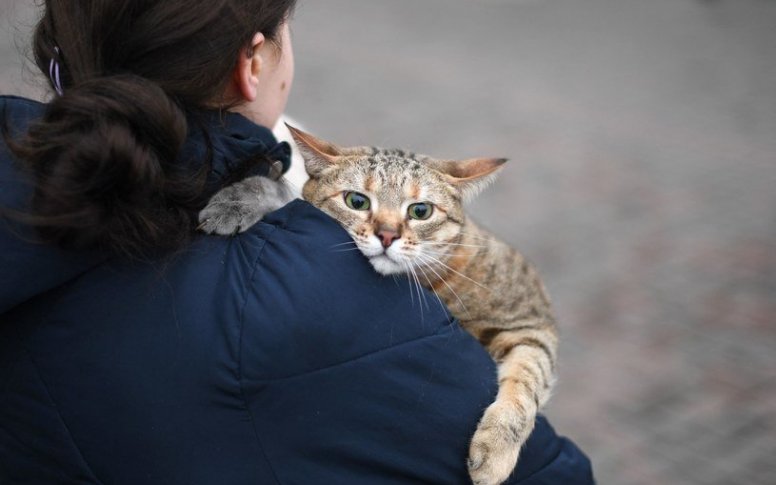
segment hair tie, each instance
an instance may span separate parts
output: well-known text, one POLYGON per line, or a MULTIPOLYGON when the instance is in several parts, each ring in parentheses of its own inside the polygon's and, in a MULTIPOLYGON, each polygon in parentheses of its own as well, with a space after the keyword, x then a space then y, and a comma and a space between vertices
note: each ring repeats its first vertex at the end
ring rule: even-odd
MULTIPOLYGON (((54 87, 56 92, 59 96, 63 96, 63 89, 61 84, 60 69, 60 65, 57 59, 52 57, 50 61, 49 70, 49 74, 51 82, 54 87)), ((56 57, 59 57, 61 53, 59 47, 54 45, 54 50, 56 54, 56 57)))

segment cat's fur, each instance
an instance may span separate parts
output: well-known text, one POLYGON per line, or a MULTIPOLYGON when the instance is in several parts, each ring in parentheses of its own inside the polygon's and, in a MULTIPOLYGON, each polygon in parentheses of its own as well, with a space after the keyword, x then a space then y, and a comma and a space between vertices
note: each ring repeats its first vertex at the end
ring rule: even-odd
MULTIPOLYGON (((500 484, 509 477, 517 461, 519 450, 532 431, 537 412, 548 400, 555 380, 556 354, 558 339, 549 301, 536 272, 518 252, 477 226, 464 214, 462 204, 484 186, 506 160, 499 159, 476 159, 459 162, 443 161, 402 151, 371 148, 341 148, 295 129, 290 129, 304 156, 310 180, 304 186, 303 197, 341 223, 378 272, 384 274, 408 274, 416 283, 431 289, 459 320, 462 326, 479 340, 498 364, 499 391, 495 401, 485 412, 471 441, 468 466, 472 481, 478 485, 500 484), (423 203, 433 207, 429 219, 420 220, 409 217, 410 204, 423 203), (349 192, 369 197, 369 210, 356 210, 345 202, 349 192)), ((229 197, 236 201, 233 213, 245 214, 245 197, 232 195, 212 203, 203 213, 212 216, 227 209, 229 197)), ((237 230, 233 216, 230 225, 222 225, 216 232, 227 234, 237 230)), ((255 190, 257 183, 247 179, 238 191, 255 190)), ((242 226, 257 218, 255 212, 242 226)))

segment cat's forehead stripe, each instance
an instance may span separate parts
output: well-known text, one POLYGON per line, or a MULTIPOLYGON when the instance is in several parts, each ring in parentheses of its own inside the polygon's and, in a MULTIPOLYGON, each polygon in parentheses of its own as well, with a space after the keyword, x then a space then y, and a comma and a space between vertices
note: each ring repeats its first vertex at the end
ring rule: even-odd
POLYGON ((412 200, 420 200, 421 198, 421 186, 414 182, 410 182, 408 186, 408 197, 412 200))
POLYGON ((367 176, 364 182, 364 186, 367 192, 376 192, 377 187, 376 184, 375 178, 371 175, 367 175, 367 176))

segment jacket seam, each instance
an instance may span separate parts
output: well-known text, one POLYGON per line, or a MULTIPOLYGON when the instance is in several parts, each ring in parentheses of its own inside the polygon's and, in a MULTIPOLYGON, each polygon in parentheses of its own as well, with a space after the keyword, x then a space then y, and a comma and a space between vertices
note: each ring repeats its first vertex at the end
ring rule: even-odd
POLYGON ((247 306, 250 289, 253 285, 265 247, 272 232, 276 230, 278 226, 273 226, 271 233, 263 236, 264 243, 259 249, 255 259, 249 280, 249 285, 246 285, 245 293, 240 312, 239 325, 239 331, 237 355, 237 375, 240 394, 247 413, 251 421, 254 433, 260 452, 271 472, 274 480, 276 484, 281 485, 278 475, 267 454, 263 443, 257 428, 257 420, 249 405, 244 386, 242 359, 244 326, 245 314, 247 306))
POLYGON ((49 390, 49 388, 33 356, 29 350, 25 348, 23 348, 29 359, 31 364, 40 380, 42 387, 56 414, 58 419, 63 427, 67 436, 81 461, 95 483, 102 485, 104 482, 98 478, 93 469, 77 444, 66 422, 61 413, 57 404, 49 390))
POLYGON ((394 351, 408 345, 414 344, 425 340, 438 337, 454 328, 450 325, 445 325, 439 329, 436 333, 425 335, 402 342, 368 352, 343 361, 296 374, 274 378, 262 379, 256 379, 256 382, 265 384, 282 382, 288 380, 306 377, 316 373, 330 370, 366 359, 385 352, 394 351))
POLYGON ((78 272, 71 277, 63 281, 56 286, 48 289, 40 293, 34 294, 23 300, 15 301, 7 308, 3 312, 4 314, 8 314, 18 307, 28 303, 49 293, 58 289, 74 283, 85 275, 85 274, 90 272, 96 268, 110 261, 110 258, 106 257, 90 264, 81 271, 78 272))

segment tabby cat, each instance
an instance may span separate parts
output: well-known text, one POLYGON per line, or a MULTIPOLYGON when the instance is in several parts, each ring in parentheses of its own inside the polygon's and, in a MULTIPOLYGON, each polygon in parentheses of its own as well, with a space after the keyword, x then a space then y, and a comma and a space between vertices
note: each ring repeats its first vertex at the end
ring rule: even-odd
MULTIPOLYGON (((502 159, 474 159, 457 162, 439 160, 398 150, 371 148, 341 148, 291 127, 292 134, 303 154, 310 179, 303 188, 303 198, 340 222, 352 237, 355 244, 378 272, 385 275, 406 274, 416 283, 432 290, 459 320, 462 326, 481 342, 498 365, 498 394, 481 419, 470 444, 468 467, 473 482, 478 485, 499 484, 506 480, 515 467, 520 449, 532 431, 537 412, 548 401, 555 379, 555 363, 558 339, 550 304, 536 271, 518 252, 474 224, 464 213, 463 204, 487 184, 506 160, 502 159)), ((215 196, 200 216, 205 231, 226 234, 245 228, 263 216, 272 204, 279 206, 287 201, 278 196, 274 202, 266 202, 280 192, 267 178, 254 177, 227 188, 215 196)))

